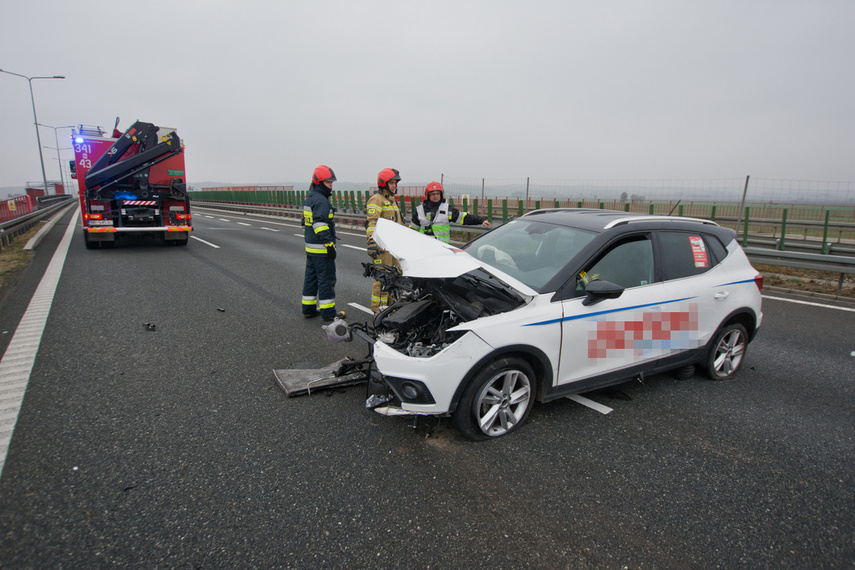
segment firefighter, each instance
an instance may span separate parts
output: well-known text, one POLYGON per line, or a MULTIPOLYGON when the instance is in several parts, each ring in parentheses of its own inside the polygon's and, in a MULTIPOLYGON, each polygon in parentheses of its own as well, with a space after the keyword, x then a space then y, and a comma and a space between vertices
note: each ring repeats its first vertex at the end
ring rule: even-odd
MULTIPOLYGON (((377 219, 382 218, 387 219, 403 225, 405 224, 396 199, 397 185, 401 178, 397 169, 387 168, 379 172, 377 181, 378 191, 370 197, 367 203, 367 251, 374 264, 382 264, 396 267, 400 267, 397 260, 387 251, 380 248, 372 237, 376 227, 377 219)), ((372 287, 371 309, 376 314, 389 303, 388 292, 382 290, 380 281, 375 280, 372 287)))
POLYGON ((413 210, 410 227, 446 243, 450 243, 450 223, 461 225, 483 225, 486 229, 492 225, 489 221, 475 214, 462 213, 447 203, 444 198, 444 191, 440 182, 432 181, 425 188, 425 202, 413 210))
POLYGON ((302 314, 304 318, 310 318, 320 315, 324 321, 332 321, 337 318, 345 318, 345 313, 335 308, 336 259, 334 210, 330 201, 333 183, 336 179, 333 169, 321 164, 314 170, 311 187, 303 206, 303 221, 306 258, 306 267, 302 295, 302 314))

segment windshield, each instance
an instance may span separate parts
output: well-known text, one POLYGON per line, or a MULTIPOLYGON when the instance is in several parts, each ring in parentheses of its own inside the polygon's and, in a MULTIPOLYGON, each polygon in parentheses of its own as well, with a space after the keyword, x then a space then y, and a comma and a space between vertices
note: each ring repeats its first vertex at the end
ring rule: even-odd
POLYGON ((540 293, 546 292, 542 288, 586 245, 595 237, 595 233, 570 227, 528 220, 520 217, 478 238, 463 248, 467 253, 492 266, 512 276, 540 293))

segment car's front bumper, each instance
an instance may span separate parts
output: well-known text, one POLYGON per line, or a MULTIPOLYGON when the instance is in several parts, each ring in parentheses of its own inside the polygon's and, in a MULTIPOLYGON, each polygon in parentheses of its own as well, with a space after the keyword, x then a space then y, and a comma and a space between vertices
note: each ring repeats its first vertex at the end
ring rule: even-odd
POLYGON ((436 414, 448 412, 460 384, 474 365, 492 352, 493 348, 474 333, 470 331, 440 353, 428 358, 417 358, 404 355, 380 341, 375 342, 373 354, 378 371, 385 377, 395 379, 390 384, 396 384, 396 395, 402 400, 401 409, 416 414, 436 414), (415 403, 416 400, 425 401, 424 394, 420 394, 414 398, 409 398, 398 389, 408 380, 412 380, 423 385, 433 399, 433 403, 415 403))

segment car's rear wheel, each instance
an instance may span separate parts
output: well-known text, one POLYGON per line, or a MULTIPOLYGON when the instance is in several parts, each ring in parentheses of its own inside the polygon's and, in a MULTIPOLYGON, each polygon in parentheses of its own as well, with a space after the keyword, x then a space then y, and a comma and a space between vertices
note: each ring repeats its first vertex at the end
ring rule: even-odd
POLYGON ((531 366, 523 360, 515 357, 506 357, 495 360, 483 368, 469 383, 454 414, 454 421, 465 437, 471 440, 481 440, 502 436, 516 429, 526 421, 533 407, 536 390, 536 380, 531 366))
POLYGON ((746 329, 741 324, 733 323, 721 328, 716 335, 707 360, 706 368, 710 377, 715 380, 721 380, 730 378, 736 374, 742 365, 748 344, 746 329))

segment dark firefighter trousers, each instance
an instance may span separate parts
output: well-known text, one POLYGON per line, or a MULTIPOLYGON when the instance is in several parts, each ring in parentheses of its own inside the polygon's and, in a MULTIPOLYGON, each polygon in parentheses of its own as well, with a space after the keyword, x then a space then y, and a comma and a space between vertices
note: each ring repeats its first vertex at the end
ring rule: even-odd
POLYGON ((322 318, 330 320, 336 315, 335 300, 335 293, 336 275, 335 260, 322 255, 306 254, 306 266, 302 296, 302 315, 312 315, 319 311, 322 318))

